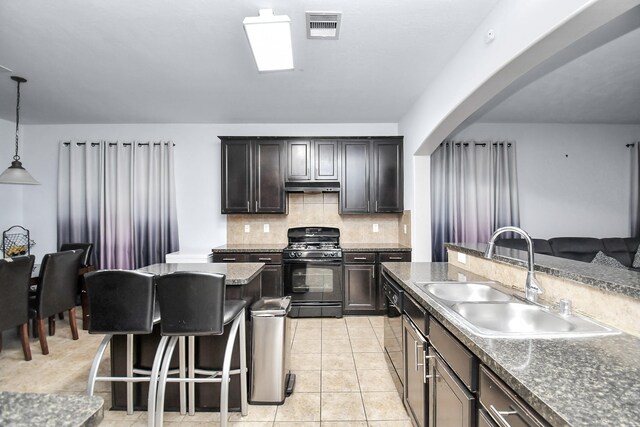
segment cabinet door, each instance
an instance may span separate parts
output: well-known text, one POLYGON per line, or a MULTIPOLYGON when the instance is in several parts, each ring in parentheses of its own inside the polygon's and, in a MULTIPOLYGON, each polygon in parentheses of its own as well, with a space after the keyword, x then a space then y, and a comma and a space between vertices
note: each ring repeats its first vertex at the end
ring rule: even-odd
POLYGON ((344 265, 344 313, 350 312, 373 311, 376 309, 375 265, 360 264, 344 265))
POLYGON ((285 213, 286 209, 286 196, 284 190, 284 179, 285 161, 283 153, 283 145, 282 141, 257 141, 254 148, 255 168, 255 196, 253 212, 260 213, 285 213))
POLYGON ((251 142, 247 140, 239 141, 232 141, 222 140, 221 144, 222 148, 222 176, 221 209, 222 213, 246 213, 251 212, 251 206, 250 201, 252 200, 251 187, 251 142))
POLYGON ((346 214, 353 213, 370 213, 370 179, 369 175, 370 163, 370 141, 350 141, 346 140, 341 142, 341 156, 342 160, 341 177, 340 206, 340 213, 346 214))
POLYGON ((429 407, 430 427, 446 427, 451 426, 470 427, 475 426, 475 398, 440 357, 432 349, 429 354, 436 357, 429 358, 430 386, 429 407))
MULTIPOLYGON (((404 373, 404 402, 410 416, 417 427, 427 427, 426 406, 427 387, 425 373, 425 349, 427 345, 426 341, 413 326, 406 316, 403 316, 403 351, 404 373)), ((456 424, 449 424, 452 426, 456 424)))
POLYGON ((315 140, 313 149, 314 157, 313 161, 314 165, 314 180, 319 181, 336 181, 339 179, 338 142, 334 140, 315 140))
POLYGON ((374 212, 403 212, 403 175, 402 140, 379 140, 374 142, 373 147, 373 167, 372 172, 373 190, 375 205, 373 208, 374 212))
POLYGON ((286 173, 286 181, 309 181, 311 178, 311 142, 307 140, 293 141, 286 141, 287 162, 286 173))

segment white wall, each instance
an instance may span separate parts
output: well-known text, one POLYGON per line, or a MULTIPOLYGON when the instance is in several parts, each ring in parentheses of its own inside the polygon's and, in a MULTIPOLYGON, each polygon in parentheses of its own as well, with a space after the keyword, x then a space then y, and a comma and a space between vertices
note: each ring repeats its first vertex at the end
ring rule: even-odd
POLYGON ((626 237, 630 235, 629 197, 630 193, 630 162, 629 149, 624 145, 640 140, 640 125, 564 124, 518 124, 476 123, 455 135, 454 140, 516 140, 521 225, 532 237, 545 238, 565 236, 626 237))
MULTIPOLYGON (((79 141, 114 140, 126 141, 135 140, 172 140, 176 145, 176 163, 175 167, 179 234, 181 249, 208 249, 226 243, 226 217, 220 213, 220 178, 220 142, 217 136, 359 136, 363 135, 380 136, 397 136, 397 124, 377 124, 158 124, 82 125, 35 125, 25 126, 25 139, 28 143, 25 149, 28 169, 43 185, 24 189, 24 220, 29 226, 37 245, 34 252, 38 258, 48 252, 56 250, 56 239, 58 142, 69 140, 79 141)), ((12 198, 2 198, 8 201, 12 198)))
MULTIPOLYGON (((14 225, 20 225, 28 228, 23 221, 23 188, 28 186, 0 184, 0 239, 3 231, 14 225)), ((11 164, 15 151, 15 123, 0 119, 0 173, 4 172, 11 164)), ((23 156, 25 149, 25 143, 23 140, 23 126, 21 126, 20 151, 21 160, 28 171, 31 171, 28 156, 23 156)))

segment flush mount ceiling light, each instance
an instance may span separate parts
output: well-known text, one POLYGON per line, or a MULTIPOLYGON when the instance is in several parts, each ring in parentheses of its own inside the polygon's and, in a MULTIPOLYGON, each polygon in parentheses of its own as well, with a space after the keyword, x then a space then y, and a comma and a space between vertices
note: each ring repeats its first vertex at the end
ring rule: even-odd
POLYGON ((39 184, 22 166, 18 152, 19 152, 19 123, 20 101, 20 84, 26 82, 27 80, 21 77, 15 76, 11 76, 11 79, 17 82, 17 93, 16 116, 15 153, 11 166, 4 171, 0 176, 0 184, 18 184, 37 185, 39 184))
POLYGON ((244 29, 251 47, 254 58, 259 71, 267 71, 290 70, 294 69, 291 37, 290 18, 285 15, 274 15, 272 9, 261 9, 258 17, 246 17, 243 21, 244 29))

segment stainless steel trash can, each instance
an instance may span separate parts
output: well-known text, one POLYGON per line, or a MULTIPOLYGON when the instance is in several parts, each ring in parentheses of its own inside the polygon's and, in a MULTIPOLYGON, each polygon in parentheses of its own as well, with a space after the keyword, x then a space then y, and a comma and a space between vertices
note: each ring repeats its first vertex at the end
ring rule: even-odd
POLYGON ((289 373, 289 364, 292 334, 290 320, 287 316, 291 307, 291 296, 279 298, 263 298, 253 304, 250 311, 252 323, 252 333, 251 346, 252 358, 250 392, 250 404, 282 404, 287 396, 292 393, 296 375, 289 373))

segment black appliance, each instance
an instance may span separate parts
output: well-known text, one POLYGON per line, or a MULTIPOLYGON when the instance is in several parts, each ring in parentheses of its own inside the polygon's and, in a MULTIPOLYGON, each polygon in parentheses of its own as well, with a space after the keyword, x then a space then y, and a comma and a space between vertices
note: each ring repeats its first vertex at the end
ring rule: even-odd
POLYGON ((401 398, 403 395, 403 381, 402 326, 402 320, 404 291, 391 281, 383 271, 382 278, 382 286, 386 302, 386 308, 384 322, 384 341, 385 357, 395 385, 401 398))
POLYGON ((284 292, 286 296, 291 296, 291 317, 342 317, 343 311, 342 258, 342 251, 339 246, 340 229, 329 227, 297 227, 288 230, 288 245, 283 252, 284 280, 284 292))

